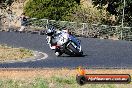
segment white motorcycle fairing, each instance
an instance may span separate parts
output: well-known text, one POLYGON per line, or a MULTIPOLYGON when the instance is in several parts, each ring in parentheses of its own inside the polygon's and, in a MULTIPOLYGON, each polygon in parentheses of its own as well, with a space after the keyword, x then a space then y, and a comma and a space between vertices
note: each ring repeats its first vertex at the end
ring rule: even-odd
POLYGON ((57 38, 57 45, 61 46, 62 45, 68 41, 69 35, 69 34, 65 32, 61 32, 59 36, 57 38))

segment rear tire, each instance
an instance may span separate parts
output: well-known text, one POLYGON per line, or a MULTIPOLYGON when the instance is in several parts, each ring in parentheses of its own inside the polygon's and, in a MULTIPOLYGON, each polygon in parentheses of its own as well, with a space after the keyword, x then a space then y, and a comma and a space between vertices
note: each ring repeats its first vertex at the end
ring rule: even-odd
POLYGON ((79 52, 71 43, 68 47, 69 49, 73 51, 73 52, 76 56, 80 56, 81 52, 79 52))
POLYGON ((79 55, 79 56, 83 56, 83 51, 81 51, 79 55))

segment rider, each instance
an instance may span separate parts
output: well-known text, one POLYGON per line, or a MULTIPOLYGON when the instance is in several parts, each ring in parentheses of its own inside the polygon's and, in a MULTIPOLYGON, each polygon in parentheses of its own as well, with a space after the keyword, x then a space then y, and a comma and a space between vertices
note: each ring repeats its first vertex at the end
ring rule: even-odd
POLYGON ((52 27, 48 29, 46 34, 48 35, 47 40, 48 38, 48 44, 49 44, 51 49, 55 49, 57 44, 57 39, 55 37, 61 34, 65 36, 66 37, 68 37, 69 36, 68 31, 69 30, 65 29, 59 31, 55 31, 54 27, 52 27))

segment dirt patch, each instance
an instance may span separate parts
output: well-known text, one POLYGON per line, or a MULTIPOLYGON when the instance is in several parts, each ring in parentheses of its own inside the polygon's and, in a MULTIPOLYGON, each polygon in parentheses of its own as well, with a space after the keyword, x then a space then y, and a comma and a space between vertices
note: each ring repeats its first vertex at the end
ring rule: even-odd
POLYGON ((23 48, 17 48, 9 47, 5 45, 0 45, 0 62, 3 62, 11 60, 17 60, 31 57, 32 55, 33 57, 33 52, 27 49, 23 48))

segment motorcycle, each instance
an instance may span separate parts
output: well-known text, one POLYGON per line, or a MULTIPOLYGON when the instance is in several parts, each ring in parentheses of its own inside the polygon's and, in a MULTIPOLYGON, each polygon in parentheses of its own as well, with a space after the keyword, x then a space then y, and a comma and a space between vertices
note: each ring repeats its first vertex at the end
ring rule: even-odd
POLYGON ((48 35, 46 39, 50 47, 53 46, 54 46, 53 50, 55 50, 55 54, 56 56, 60 56, 64 53, 71 56, 83 56, 83 52, 81 48, 80 40, 78 39, 74 36, 68 33, 63 31, 58 31, 60 32, 55 31, 54 27, 52 27, 47 30, 50 30, 50 32, 45 33, 48 35))

